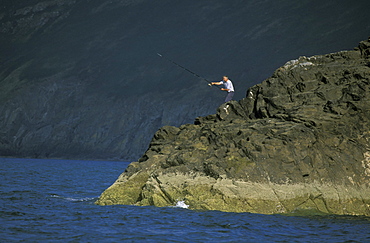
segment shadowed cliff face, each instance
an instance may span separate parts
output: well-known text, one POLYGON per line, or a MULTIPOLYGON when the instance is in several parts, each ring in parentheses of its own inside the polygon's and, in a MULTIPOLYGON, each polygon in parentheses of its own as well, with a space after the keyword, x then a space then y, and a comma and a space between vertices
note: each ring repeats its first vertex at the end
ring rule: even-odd
POLYGON ((237 89, 236 99, 242 98, 249 87, 259 82, 285 61, 301 55, 310 55, 351 48, 353 44, 366 37, 370 29, 367 19, 368 1, 358 1, 355 6, 351 1, 331 1, 323 3, 318 1, 227 1, 140 1, 114 0, 110 1, 86 0, 58 0, 36 1, 5 1, 0 10, 0 156, 50 157, 108 159, 135 159, 145 150, 153 133, 162 125, 178 125, 192 121, 194 117, 213 113, 223 100, 225 94, 209 88, 204 82, 157 56, 157 51, 210 80, 218 80, 225 74, 229 75, 237 89))
POLYGON ((239 101, 227 102, 219 107, 216 114, 197 118, 194 125, 187 124, 179 127, 167 126, 163 127, 156 132, 146 153, 136 162, 131 163, 112 186, 103 193, 96 203, 101 205, 118 204, 168 206, 175 205, 177 201, 183 201, 192 209, 205 209, 238 212, 271 213, 290 213, 299 210, 306 210, 324 213, 355 215, 370 215, 370 135, 369 131, 370 123, 370 37, 369 40, 361 42, 357 50, 300 58, 290 61, 275 71, 271 77, 249 89, 247 97, 239 101))

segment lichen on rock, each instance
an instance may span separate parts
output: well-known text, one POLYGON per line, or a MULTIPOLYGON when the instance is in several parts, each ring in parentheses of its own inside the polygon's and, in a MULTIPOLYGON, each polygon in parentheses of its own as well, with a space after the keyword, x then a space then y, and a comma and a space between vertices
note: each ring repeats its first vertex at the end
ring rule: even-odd
POLYGON ((216 114, 197 118, 193 124, 186 124, 179 127, 166 126, 156 132, 148 149, 138 162, 132 163, 113 185, 104 192, 96 203, 100 205, 119 204, 173 206, 179 201, 183 201, 191 209, 200 209, 271 214, 278 213, 290 213, 299 210, 313 210, 324 213, 354 215, 370 215, 370 167, 369 163, 370 91, 369 40, 360 43, 358 49, 307 58, 303 57, 289 62, 275 71, 271 77, 261 83, 250 88, 245 99, 228 102, 219 107, 216 114))

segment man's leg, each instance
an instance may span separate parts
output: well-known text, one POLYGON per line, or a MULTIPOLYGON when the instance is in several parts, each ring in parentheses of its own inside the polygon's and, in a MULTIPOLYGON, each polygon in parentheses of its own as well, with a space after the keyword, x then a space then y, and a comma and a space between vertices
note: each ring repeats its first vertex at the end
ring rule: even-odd
POLYGON ((225 100, 225 103, 231 100, 232 100, 233 96, 234 96, 234 92, 228 92, 228 94, 225 100))

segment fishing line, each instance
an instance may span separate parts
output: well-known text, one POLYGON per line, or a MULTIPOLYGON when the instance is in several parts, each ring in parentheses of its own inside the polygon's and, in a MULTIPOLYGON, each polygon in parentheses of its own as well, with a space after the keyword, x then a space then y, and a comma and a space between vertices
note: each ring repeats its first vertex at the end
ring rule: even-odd
POLYGON ((161 57, 177 66, 188 72, 201 79, 208 83, 209 86, 212 86, 211 81, 210 81, 205 78, 204 78, 196 73, 181 65, 166 57, 159 53, 156 54, 160 57, 161 57))

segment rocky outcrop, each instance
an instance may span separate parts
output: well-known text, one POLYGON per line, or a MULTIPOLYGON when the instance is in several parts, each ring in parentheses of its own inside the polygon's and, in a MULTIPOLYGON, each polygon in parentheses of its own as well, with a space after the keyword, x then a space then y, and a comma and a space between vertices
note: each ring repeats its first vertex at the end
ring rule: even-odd
POLYGON ((100 205, 121 204, 166 206, 175 205, 177 201, 183 201, 192 209, 203 209, 271 214, 276 213, 288 213, 300 210, 313 210, 333 214, 370 215, 370 86, 370 77, 369 40, 360 43, 359 47, 354 50, 309 57, 303 57, 290 61, 274 72, 272 76, 263 82, 250 88, 245 98, 239 101, 231 101, 220 106, 216 114, 197 118, 194 124, 187 124, 179 127, 165 126, 156 132, 146 153, 136 162, 131 163, 117 181, 102 194, 96 204, 100 205))

